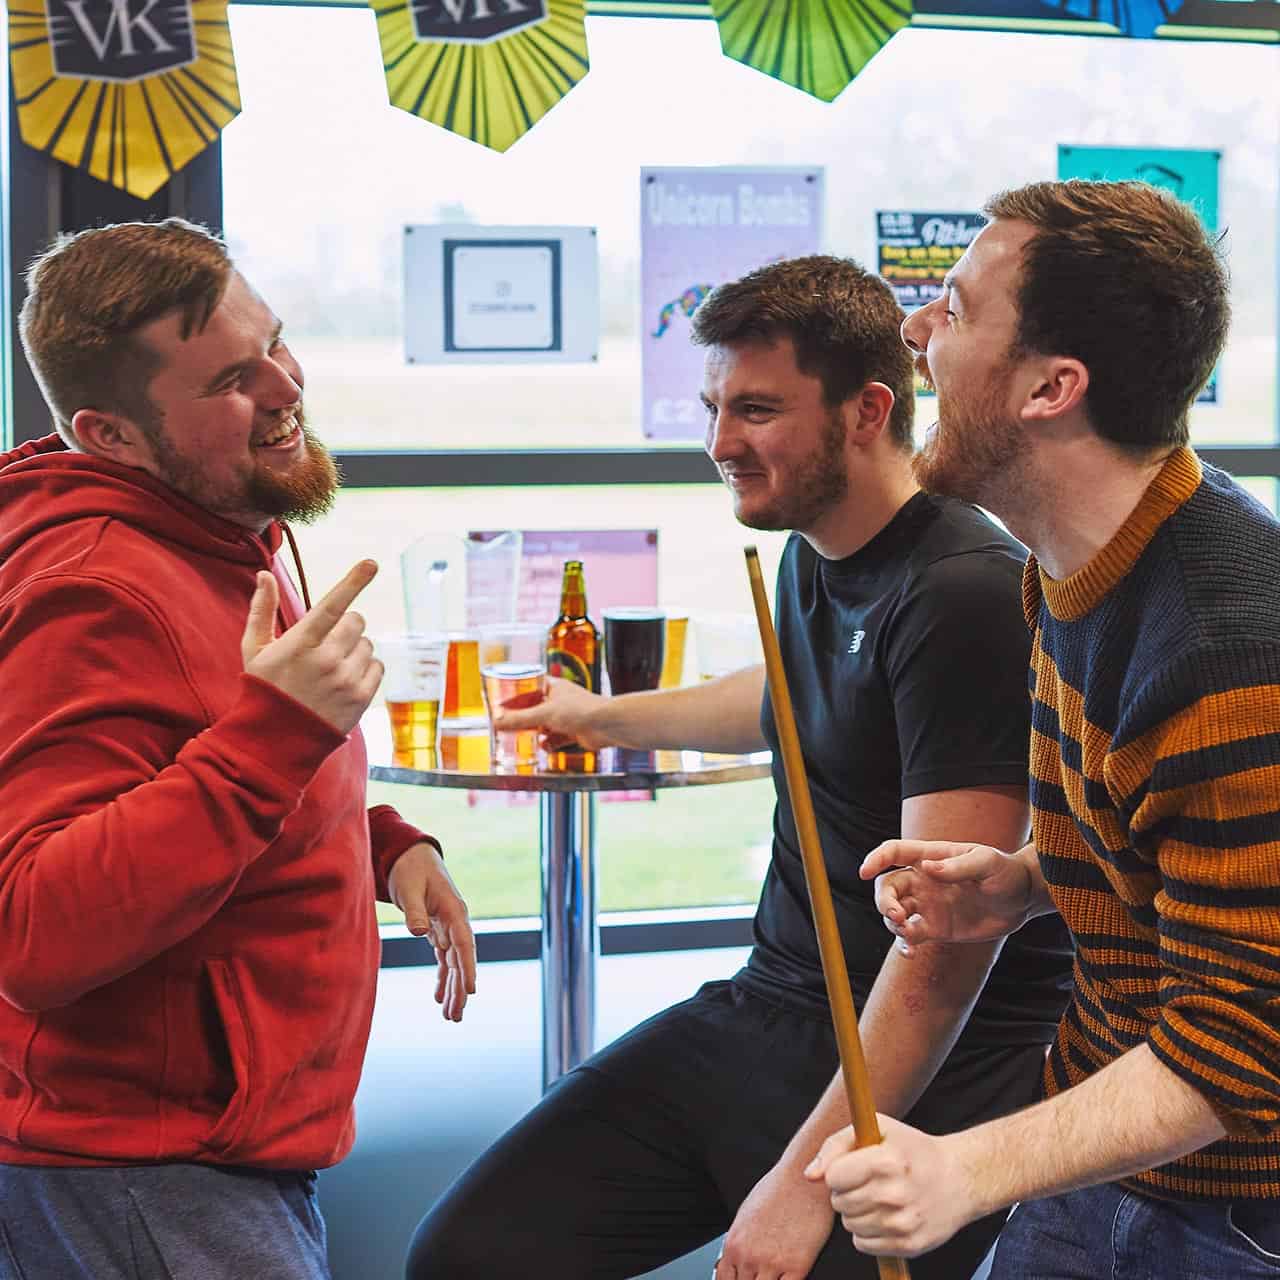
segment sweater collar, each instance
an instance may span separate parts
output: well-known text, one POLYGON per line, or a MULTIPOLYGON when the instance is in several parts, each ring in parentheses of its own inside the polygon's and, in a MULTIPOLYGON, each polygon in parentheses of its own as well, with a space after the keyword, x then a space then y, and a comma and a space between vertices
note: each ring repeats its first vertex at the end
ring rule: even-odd
POLYGON ((1024 599, 1029 622, 1033 622, 1039 595, 1057 621, 1074 621, 1086 615, 1128 574, 1163 523, 1192 495, 1202 480, 1202 469, 1197 455, 1186 446, 1174 450, 1146 489, 1136 506, 1109 542, 1092 559, 1074 573, 1061 580, 1050 577, 1031 555, 1026 568, 1024 599))

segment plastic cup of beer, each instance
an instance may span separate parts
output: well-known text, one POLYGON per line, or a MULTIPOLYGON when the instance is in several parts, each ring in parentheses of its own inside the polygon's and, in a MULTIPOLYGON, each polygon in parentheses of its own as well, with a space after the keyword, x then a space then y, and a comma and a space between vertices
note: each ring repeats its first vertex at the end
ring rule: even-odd
POLYGON ((605 666, 609 677, 610 692, 614 695, 658 689, 664 663, 666 616, 663 610, 650 606, 612 607, 603 611, 604 649, 605 666))
POLYGON ((383 636, 374 643, 376 656, 385 664, 382 691, 390 720, 394 752, 398 755, 435 750, 448 640, 444 635, 403 633, 383 636))
POLYGON ((500 767, 526 767, 537 763, 540 730, 500 731, 493 726, 492 719, 499 711, 524 709, 541 703, 546 695, 546 627, 538 623, 483 626, 479 637, 480 667, 484 697, 490 715, 490 752, 492 763, 500 767))
POLYGON ((689 618, 687 612, 668 609, 666 613, 665 634, 665 650, 662 670, 658 686, 663 689, 679 687, 683 682, 689 618))
POLYGON ((447 632, 448 644, 441 715, 441 723, 452 728, 483 726, 485 707, 482 691, 479 654, 480 642, 475 632, 451 632, 447 632))
POLYGON ((751 615, 725 614, 698 614, 694 621, 698 677, 704 682, 763 662, 763 655, 756 620, 751 615))

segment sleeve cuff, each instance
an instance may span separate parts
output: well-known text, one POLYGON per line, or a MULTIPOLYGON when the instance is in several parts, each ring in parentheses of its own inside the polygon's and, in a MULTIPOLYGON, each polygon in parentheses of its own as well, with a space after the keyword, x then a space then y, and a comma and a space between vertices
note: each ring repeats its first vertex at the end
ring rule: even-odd
POLYGON ((388 875, 394 863, 409 847, 424 842, 433 846, 443 859, 443 848, 435 837, 422 831, 403 819, 394 808, 388 805, 378 805, 369 810, 370 841, 377 900, 391 903, 388 875))
POLYGON ((1161 1062, 1201 1095, 1217 1116, 1230 1136, 1253 1139, 1269 1136, 1275 1129, 1274 1119, 1275 1105, 1259 1107, 1259 1098, 1232 1091, 1229 1081, 1215 1081, 1205 1065, 1191 1056, 1179 1042, 1182 1038, 1173 1028, 1162 1022, 1151 1028, 1148 1043, 1153 1053, 1161 1062), (1259 1110, 1271 1110, 1272 1117, 1258 1115, 1259 1110))
POLYGON ((329 755, 346 741, 332 726, 272 684, 245 673, 237 699, 223 716, 200 735, 204 742, 238 769, 250 765, 285 782, 298 794, 305 788, 329 755))

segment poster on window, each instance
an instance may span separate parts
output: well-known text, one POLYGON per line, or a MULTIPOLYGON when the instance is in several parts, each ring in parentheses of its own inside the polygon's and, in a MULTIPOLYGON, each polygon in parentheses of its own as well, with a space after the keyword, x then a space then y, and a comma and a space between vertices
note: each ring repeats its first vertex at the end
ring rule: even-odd
POLYGON ((643 434, 651 440, 703 440, 705 415, 699 399, 704 353, 689 341, 692 314, 712 288, 771 262, 821 251, 824 174, 820 167, 681 167, 641 169, 641 314, 643 434))
MULTIPOLYGON (((1218 230, 1219 174, 1221 155, 1220 151, 1146 147, 1141 148, 1060 145, 1058 149, 1058 177, 1063 180, 1075 178, 1097 181, 1139 180, 1167 189, 1196 210, 1208 231, 1214 233, 1218 230)), ((1216 368, 1208 383, 1197 399, 1198 404, 1219 403, 1219 372, 1216 368)))
POLYGON ((985 223, 985 218, 977 212, 923 212, 894 210, 876 212, 877 271, 890 287, 903 310, 909 313, 941 296, 943 280, 985 223))

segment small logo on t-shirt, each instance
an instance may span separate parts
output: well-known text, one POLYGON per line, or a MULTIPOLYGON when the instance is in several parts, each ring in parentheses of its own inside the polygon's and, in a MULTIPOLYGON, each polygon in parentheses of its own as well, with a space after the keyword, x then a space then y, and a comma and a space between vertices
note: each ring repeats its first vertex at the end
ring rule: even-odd
POLYGON ((864 638, 866 634, 864 630, 857 630, 853 635, 847 650, 848 654, 855 654, 859 652, 864 638))

